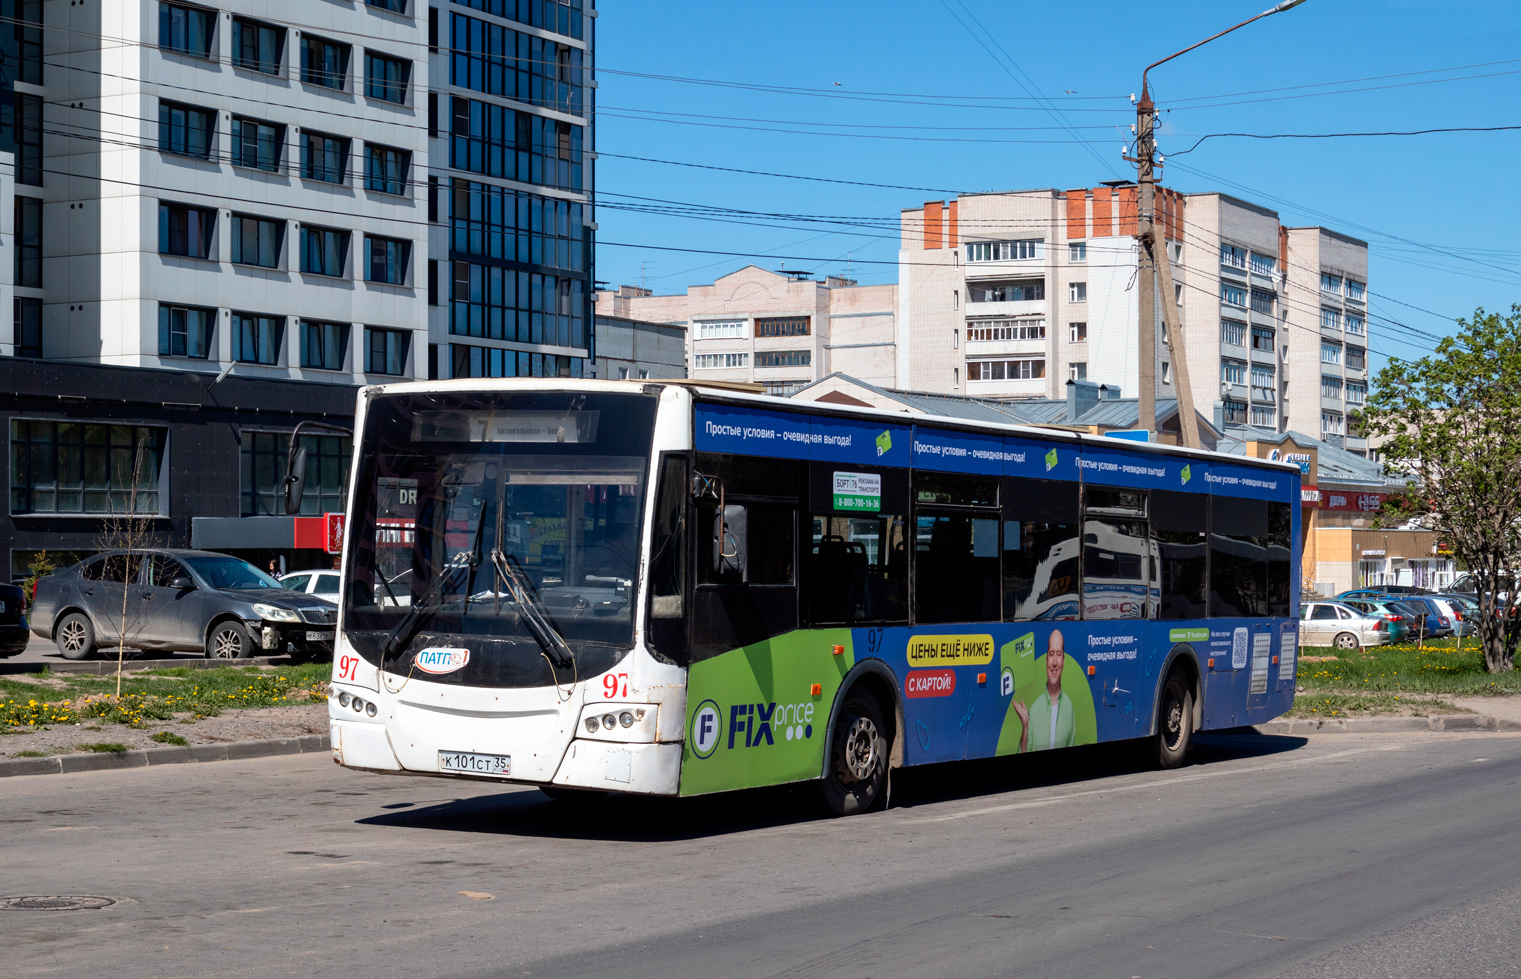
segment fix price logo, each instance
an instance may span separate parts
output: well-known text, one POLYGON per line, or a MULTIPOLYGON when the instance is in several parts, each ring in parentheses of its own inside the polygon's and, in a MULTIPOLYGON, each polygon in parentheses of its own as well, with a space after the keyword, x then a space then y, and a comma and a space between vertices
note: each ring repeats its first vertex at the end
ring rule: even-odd
POLYGON ((729 708, 727 722, 727 739, 723 737, 724 716, 720 707, 713 700, 704 700, 692 715, 691 728, 691 744, 694 755, 701 760, 710 757, 722 741, 731 750, 776 745, 779 740, 783 742, 808 740, 812 737, 815 706, 812 702, 787 703, 765 702, 734 704, 729 708))

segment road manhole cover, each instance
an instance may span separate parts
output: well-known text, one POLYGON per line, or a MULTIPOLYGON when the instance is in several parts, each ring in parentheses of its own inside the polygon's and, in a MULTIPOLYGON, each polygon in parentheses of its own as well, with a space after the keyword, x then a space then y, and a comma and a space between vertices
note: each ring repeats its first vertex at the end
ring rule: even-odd
POLYGON ((32 895, 0 898, 0 910, 43 911, 61 911, 98 910, 117 904, 119 899, 110 897, 78 895, 32 895))

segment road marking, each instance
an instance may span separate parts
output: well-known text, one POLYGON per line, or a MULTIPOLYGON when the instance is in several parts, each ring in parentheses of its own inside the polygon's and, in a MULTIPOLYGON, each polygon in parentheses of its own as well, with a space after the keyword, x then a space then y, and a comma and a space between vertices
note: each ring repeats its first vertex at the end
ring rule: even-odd
POLYGON ((1082 798, 1124 791, 1153 789, 1157 787, 1202 780, 1224 775, 1233 775, 1280 769, 1306 764, 1310 764, 1370 752, 1408 750, 1406 745, 1384 745, 1346 749, 1315 757, 1290 759, 1283 762, 1240 768, 1226 768, 1205 772, 1199 772, 1097 789, 1069 793, 1037 799, 909 820, 913 822, 937 822, 1022 809, 1042 807, 1082 798))

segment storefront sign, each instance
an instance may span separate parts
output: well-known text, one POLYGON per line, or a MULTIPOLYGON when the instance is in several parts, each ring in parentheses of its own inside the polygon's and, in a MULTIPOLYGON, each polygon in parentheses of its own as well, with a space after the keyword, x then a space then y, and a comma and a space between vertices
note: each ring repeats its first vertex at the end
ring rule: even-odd
POLYGON ((1301 503, 1320 503, 1323 497, 1317 487, 1302 487, 1301 492, 1301 503))
POLYGON ((1382 549, 1362 549, 1360 553, 1364 557, 1382 557, 1386 556, 1386 550, 1382 549))
POLYGON ((332 554, 342 554, 345 525, 345 514, 341 513, 324 513, 326 552, 332 554))
POLYGON ((1360 493, 1344 491, 1322 491, 1322 508, 1335 511, 1372 512, 1379 509, 1390 494, 1376 493, 1360 493))

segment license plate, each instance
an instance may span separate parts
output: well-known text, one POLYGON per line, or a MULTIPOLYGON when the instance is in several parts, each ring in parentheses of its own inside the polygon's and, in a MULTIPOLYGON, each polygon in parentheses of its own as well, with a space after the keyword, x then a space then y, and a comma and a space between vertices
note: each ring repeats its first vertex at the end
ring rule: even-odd
POLYGON ((508 776, 510 772, 510 756, 460 752, 438 751, 439 771, 465 773, 481 775, 508 776))
POLYGON ((311 642, 332 642, 334 638, 334 632, 330 631, 312 631, 310 630, 306 632, 306 641, 311 642))

